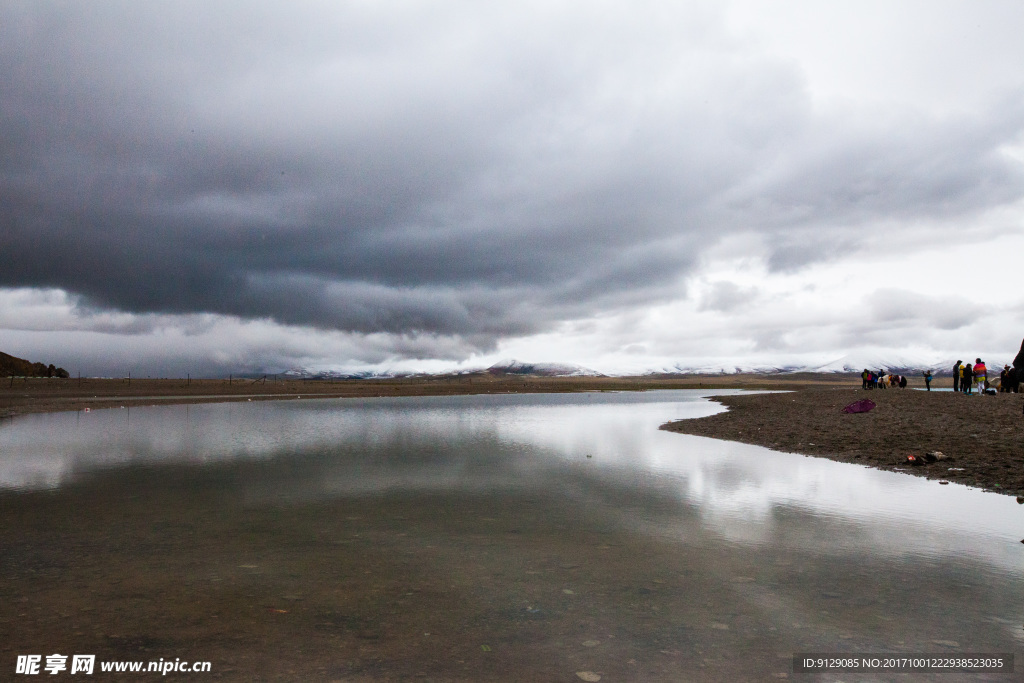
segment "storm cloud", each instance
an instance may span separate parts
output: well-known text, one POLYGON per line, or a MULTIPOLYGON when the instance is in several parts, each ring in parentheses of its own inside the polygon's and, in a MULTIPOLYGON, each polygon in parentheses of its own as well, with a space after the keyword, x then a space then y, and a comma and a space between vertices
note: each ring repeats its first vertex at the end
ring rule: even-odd
MULTIPOLYGON (((801 63, 744 37, 720 3, 380 3, 342 2, 249 3, 25 2, 0 7, 0 288, 65 292, 84 318, 103 312, 182 322, 205 314, 338 334, 434 340, 422 347, 394 345, 394 357, 450 358, 491 351, 507 339, 550 333, 566 323, 686 300, 693 279, 722 240, 756 236, 768 274, 800 272, 847 257, 868 259, 914 229, 932 244, 999 233, 982 218, 1024 198, 1024 92, 1018 79, 959 109, 913 102, 821 100, 801 63)), ((743 287, 723 281, 701 310, 728 311, 741 307, 743 287)), ((350 351, 345 359, 378 360, 380 350, 350 351)))

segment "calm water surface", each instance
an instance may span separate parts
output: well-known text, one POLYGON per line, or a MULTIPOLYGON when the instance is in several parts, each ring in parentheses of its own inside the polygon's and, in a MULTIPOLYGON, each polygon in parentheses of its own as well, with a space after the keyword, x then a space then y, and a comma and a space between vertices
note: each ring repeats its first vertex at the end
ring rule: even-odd
MULTIPOLYGON (((340 643, 313 656, 326 680, 367 680, 418 675, 439 680, 582 680, 576 672, 589 672, 608 680, 719 680, 791 676, 794 652, 1013 652, 1024 670, 1024 591, 1019 580, 1024 556, 1024 508, 1008 497, 857 466, 657 430, 667 420, 713 414, 721 408, 696 391, 289 401, 170 406, 28 416, 0 423, 0 483, 5 500, 92 485, 155 487, 165 478, 182 492, 215 490, 224 510, 317 510, 319 534, 340 554, 361 546, 364 561, 392 565, 395 556, 414 557, 387 585, 411 585, 404 609, 362 598, 319 595, 306 627, 296 618, 296 637, 340 643), (417 650, 429 637, 444 646, 417 650)), ((894 674, 800 675, 809 680, 903 680, 894 674)), ((260 559, 228 560, 240 582, 262 566, 260 559)), ((306 595, 316 593, 322 568, 288 572, 293 581, 307 570, 306 595)), ((261 580, 268 593, 282 593, 284 579, 268 570, 261 580)), ((315 524, 297 516, 290 534, 315 524)), ((370 595, 384 588, 351 584, 370 595)))

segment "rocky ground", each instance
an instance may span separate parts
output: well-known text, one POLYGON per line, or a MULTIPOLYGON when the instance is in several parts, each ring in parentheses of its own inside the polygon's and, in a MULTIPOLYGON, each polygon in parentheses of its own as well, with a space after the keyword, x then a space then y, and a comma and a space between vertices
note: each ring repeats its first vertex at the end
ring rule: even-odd
POLYGON ((788 393, 728 396, 715 399, 729 408, 728 412, 700 419, 673 422, 664 426, 665 430, 761 445, 775 450, 800 453, 965 484, 1020 496, 1024 495, 1024 394, 1002 394, 995 396, 969 396, 957 393, 908 390, 864 391, 859 386, 843 388, 811 387, 788 393), (940 451, 950 459, 919 466, 908 465, 908 455, 920 456, 932 451, 940 451), (842 407, 862 398, 870 398, 878 406, 867 413, 843 414, 842 407))

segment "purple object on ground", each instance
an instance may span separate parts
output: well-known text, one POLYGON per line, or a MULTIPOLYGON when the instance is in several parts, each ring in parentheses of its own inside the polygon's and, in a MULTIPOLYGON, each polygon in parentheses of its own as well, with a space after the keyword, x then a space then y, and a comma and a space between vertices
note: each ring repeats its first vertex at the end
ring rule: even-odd
POLYGON ((861 399, 844 407, 842 411, 844 413, 860 413, 867 412, 876 407, 875 403, 869 399, 861 399))

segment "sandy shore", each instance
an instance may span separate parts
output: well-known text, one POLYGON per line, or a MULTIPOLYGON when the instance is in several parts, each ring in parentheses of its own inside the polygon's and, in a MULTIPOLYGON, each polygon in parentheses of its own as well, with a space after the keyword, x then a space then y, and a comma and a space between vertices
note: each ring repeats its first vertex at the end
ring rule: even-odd
POLYGON ((781 451, 795 452, 965 484, 1015 495, 1024 495, 1024 394, 1003 394, 995 396, 967 396, 959 393, 904 390, 864 391, 857 386, 843 388, 809 387, 792 393, 731 396, 714 399, 728 407, 730 411, 702 419, 673 422, 662 427, 666 430, 754 444, 781 451), (931 451, 941 451, 951 459, 915 467, 907 464, 907 455, 919 456, 931 451), (867 413, 845 414, 840 410, 850 402, 869 397, 878 407, 867 413))

